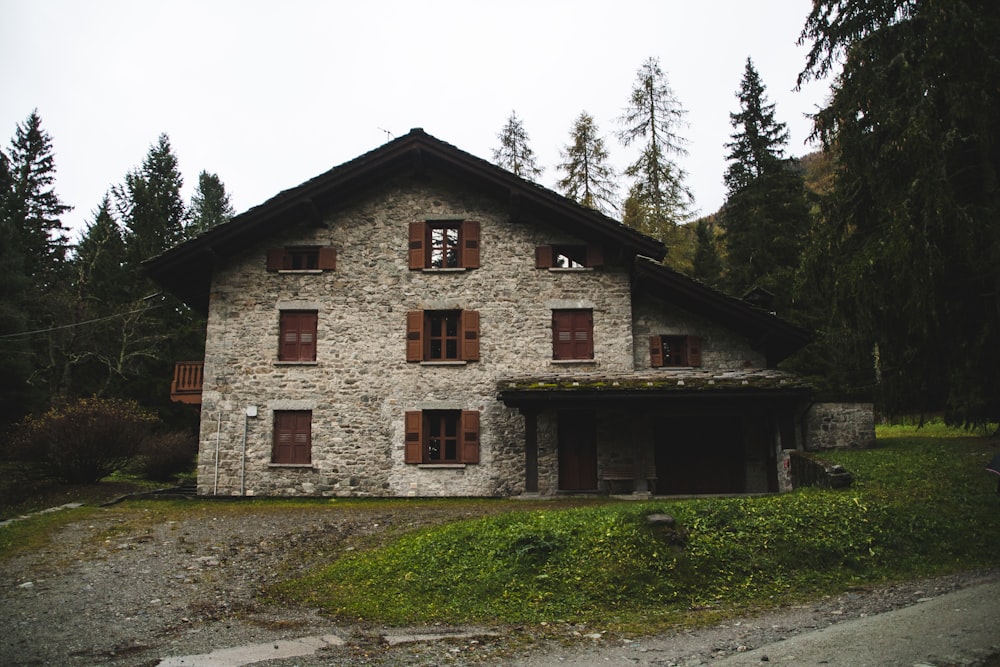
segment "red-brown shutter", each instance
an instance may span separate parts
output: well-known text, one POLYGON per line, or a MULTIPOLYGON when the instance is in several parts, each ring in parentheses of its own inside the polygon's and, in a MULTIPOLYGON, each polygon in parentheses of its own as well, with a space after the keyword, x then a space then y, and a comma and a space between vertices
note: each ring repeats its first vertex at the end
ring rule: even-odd
POLYGON ((698 367, 702 366, 701 344, 700 338, 696 336, 687 336, 686 342, 687 346, 687 361, 689 366, 694 367, 698 367))
POLYGON ((597 267, 602 266, 604 262, 603 247, 599 245, 588 245, 586 249, 586 261, 585 265, 588 267, 597 267))
POLYGON ((274 444, 272 454, 272 462, 287 464, 311 464, 311 411, 281 411, 274 413, 274 444))
POLYGON ((553 314, 552 322, 553 330, 553 359, 559 360, 574 359, 593 359, 593 323, 592 310, 555 310, 553 314))
POLYGON ((424 359, 423 331, 424 325, 424 315, 423 311, 409 311, 407 314, 406 337, 406 360, 409 362, 417 361, 418 362, 424 359))
POLYGON ((480 357, 480 319, 478 311, 465 310, 461 312, 461 328, 462 332, 461 349, 461 359, 465 361, 478 361, 480 357))
POLYGON ((480 416, 478 411, 462 411, 461 417, 460 432, 462 440, 461 445, 461 462, 466 463, 479 463, 480 416))
POLYGON ((479 221, 471 220, 467 220, 462 223, 460 234, 462 246, 462 253, 461 266, 464 268, 480 268, 480 225, 479 221))
POLYGON ((318 250, 318 268, 325 271, 336 271, 336 248, 332 247, 320 247, 318 250))
POLYGON ((535 267, 539 269, 549 268, 553 266, 553 251, 551 245, 541 245, 536 247, 535 256, 536 254, 536 263, 535 267))
POLYGON ((283 269, 285 250, 284 248, 273 248, 267 250, 266 269, 268 271, 278 271, 283 269))
POLYGON ((649 338, 650 361, 651 367, 655 368, 664 367, 664 361, 663 340, 661 336, 657 335, 649 338))
POLYGON ((316 339, 318 314, 313 311, 281 311, 279 325, 280 344, 279 351, 279 361, 316 361, 316 339))
POLYGON ((409 225, 409 243, 408 247, 409 259, 409 268, 412 270, 417 270, 425 268, 426 264, 425 248, 426 226, 426 222, 411 222, 409 225))
POLYGON ((418 411, 407 411, 405 414, 405 429, 404 462, 410 464, 418 464, 422 462, 422 435, 423 431, 422 426, 422 412, 418 411))

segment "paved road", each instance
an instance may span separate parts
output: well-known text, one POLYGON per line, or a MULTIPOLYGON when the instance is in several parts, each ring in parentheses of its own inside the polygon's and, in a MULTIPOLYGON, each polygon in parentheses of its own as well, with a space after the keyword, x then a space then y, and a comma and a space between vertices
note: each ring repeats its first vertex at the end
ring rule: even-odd
POLYGON ((803 634, 744 653, 713 662, 713 667, 742 667, 768 665, 824 665, 828 667, 876 667, 924 665, 976 665, 986 657, 1000 653, 1000 582, 991 582, 948 593, 905 608, 869 617, 855 619, 803 634))

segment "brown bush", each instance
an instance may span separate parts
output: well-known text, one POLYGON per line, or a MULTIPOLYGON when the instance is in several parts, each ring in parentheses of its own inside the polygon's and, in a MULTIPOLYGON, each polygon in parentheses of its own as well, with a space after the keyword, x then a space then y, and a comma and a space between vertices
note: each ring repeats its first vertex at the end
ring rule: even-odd
POLYGON ((134 458, 156 422, 156 416, 142 409, 135 401, 89 398, 55 408, 38 417, 30 417, 14 428, 11 453, 15 459, 37 463, 47 472, 69 483, 94 483, 125 466, 134 458))
POLYGON ((192 469, 198 449, 198 437, 186 432, 175 431, 155 434, 145 439, 132 469, 145 478, 156 481, 170 481, 180 473, 187 472, 192 469))

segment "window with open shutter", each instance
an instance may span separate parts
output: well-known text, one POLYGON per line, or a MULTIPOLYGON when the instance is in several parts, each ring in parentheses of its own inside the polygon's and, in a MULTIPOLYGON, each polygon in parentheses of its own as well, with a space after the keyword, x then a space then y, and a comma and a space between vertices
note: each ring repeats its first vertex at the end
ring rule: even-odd
POLYGON ((440 221, 410 222, 409 229, 408 262, 411 270, 431 269, 471 269, 480 267, 480 225, 478 221, 469 220, 463 221, 446 220, 440 221))
POLYGON ((406 411, 405 416, 405 432, 404 459, 407 464, 455 464, 459 463, 474 464, 479 462, 480 416, 478 411, 446 410, 429 410, 425 411, 406 411))
POLYGON ((536 268, 569 269, 578 269, 603 266, 603 248, 598 245, 542 245, 536 247, 536 268))
POLYGON ((568 309, 566 310, 554 310, 552 316, 553 342, 553 360, 576 360, 593 359, 593 318, 592 311, 588 309, 568 309))
POLYGON ((480 355, 479 311, 429 311, 411 311, 407 313, 406 346, 406 357, 409 362, 479 361, 480 355))
POLYGON ((336 271, 336 248, 332 247, 309 246, 295 247, 272 248, 267 251, 267 258, 266 267, 268 271, 336 271))
POLYGON ((279 329, 280 340, 279 353, 279 361, 316 361, 316 343, 318 315, 316 311, 281 311, 279 329))
POLYGON ((274 416, 274 438, 272 454, 272 462, 278 464, 304 465, 311 463, 311 411, 275 411, 274 416))
POLYGON ((701 346, 700 338, 696 336, 670 335, 651 336, 649 340, 650 350, 650 363, 652 367, 700 367, 702 363, 701 346))

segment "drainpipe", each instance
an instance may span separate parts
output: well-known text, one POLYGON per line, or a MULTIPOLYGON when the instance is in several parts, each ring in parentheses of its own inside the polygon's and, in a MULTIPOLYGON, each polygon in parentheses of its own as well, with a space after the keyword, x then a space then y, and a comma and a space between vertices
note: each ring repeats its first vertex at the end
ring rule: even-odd
POLYGON ((257 416, 257 406, 248 406, 245 411, 243 438, 242 439, 241 466, 241 496, 245 496, 246 467, 245 464, 246 458, 247 438, 248 424, 249 418, 257 416))
POLYGON ((219 454, 221 431, 222 412, 220 408, 218 419, 216 447, 215 452, 215 462, 214 479, 213 496, 217 494, 219 470, 219 454))

